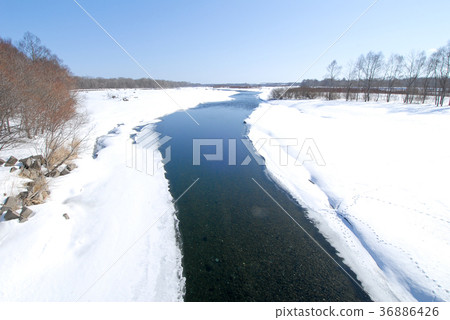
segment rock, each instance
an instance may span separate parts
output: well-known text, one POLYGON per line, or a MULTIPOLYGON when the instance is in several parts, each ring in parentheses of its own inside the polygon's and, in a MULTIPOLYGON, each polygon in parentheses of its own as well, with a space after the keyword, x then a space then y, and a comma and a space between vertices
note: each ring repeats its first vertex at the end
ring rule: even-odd
POLYGON ((22 159, 18 160, 23 164, 24 168, 28 169, 32 164, 33 160, 32 156, 27 158, 22 159))
POLYGON ((22 200, 26 199, 28 197, 29 193, 28 191, 22 191, 24 192, 20 192, 18 195, 18 198, 22 200))
POLYGON ((47 177, 51 177, 55 178, 59 176, 60 174, 61 173, 57 170, 52 170, 54 171, 51 171, 44 175, 47 177))
POLYGON ((11 209, 8 209, 4 217, 4 220, 7 221, 15 219, 19 219, 20 215, 16 212, 11 209))
POLYGON ((34 216, 35 212, 28 208, 29 207, 24 206, 20 214, 19 221, 21 223, 25 222, 30 218, 33 216, 34 216))
POLYGON ((23 164, 24 168, 29 169, 41 170, 42 164, 44 163, 44 159, 42 155, 38 155, 36 156, 30 156, 30 157, 19 160, 22 164, 23 164))
POLYGON ((63 216, 66 220, 69 220, 70 218, 68 214, 66 213, 64 213, 63 216))
POLYGON ((7 198, 2 208, 3 212, 4 211, 7 209, 13 209, 13 210, 18 208, 19 206, 18 199, 16 197, 12 196, 11 196, 7 198))
POLYGON ((15 167, 11 167, 10 172, 11 173, 16 171, 18 169, 15 167))
POLYGON ((0 166, 2 166, 6 161, 0 158, 0 166))
POLYGON ((6 167, 10 167, 14 166, 17 162, 18 161, 16 157, 12 156, 6 161, 5 166, 6 167))
POLYGON ((69 174, 71 172, 66 168, 64 168, 60 173, 61 177, 62 176, 69 174))
POLYGON ((123 101, 129 101, 129 99, 125 97, 124 96, 123 101))
POLYGON ((34 160, 30 166, 30 170, 31 169, 39 171, 41 170, 41 161, 37 159, 35 160, 34 160))
POLYGON ((41 172, 31 168, 31 167, 28 169, 24 168, 21 173, 21 175, 27 178, 34 180, 36 180, 41 172))
POLYGON ((35 160, 38 160, 39 161, 41 165, 45 163, 44 158, 42 155, 36 155, 31 157, 35 160))
POLYGON ((66 168, 70 171, 72 171, 78 167, 75 163, 71 163, 67 165, 66 168))

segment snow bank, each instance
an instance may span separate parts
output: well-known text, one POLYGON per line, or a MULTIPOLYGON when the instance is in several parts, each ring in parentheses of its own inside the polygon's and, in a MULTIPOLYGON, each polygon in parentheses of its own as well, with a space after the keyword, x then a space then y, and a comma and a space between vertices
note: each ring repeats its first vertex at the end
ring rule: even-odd
MULTIPOLYGON (((184 286, 181 263, 181 253, 176 240, 177 219, 163 170, 157 171, 151 176, 126 166, 126 146, 131 134, 138 134, 133 127, 157 121, 156 118, 180 109, 162 90, 106 90, 80 93, 82 103, 95 126, 87 150, 77 162, 79 167, 69 175, 50 180, 52 195, 47 203, 31 207, 37 214, 26 223, 20 224, 16 221, 0 222, 0 260, 2 264, 0 275, 0 301, 182 301, 184 286), (99 151, 96 160, 91 156, 96 139, 101 134, 104 148, 99 151), (64 212, 70 216, 69 220, 63 219, 64 212)), ((191 108, 202 102, 226 100, 235 92, 214 90, 206 88, 188 88, 167 91, 183 108, 191 108)), ((9 168, 1 168, 2 192, 8 194, 16 188, 10 180, 16 184, 21 180, 6 173, 9 168)), ((9 150, 0 154, 4 158, 16 151, 23 156, 28 152, 9 150)), ((161 154, 156 151, 156 160, 161 160, 161 154)))
POLYGON ((268 100, 271 94, 271 92, 277 87, 263 87, 259 89, 260 93, 258 96, 260 99, 264 100, 268 100))
POLYGON ((450 189, 450 150, 447 145, 450 134, 450 108, 437 108, 430 105, 406 106, 402 104, 362 103, 340 101, 329 102, 315 101, 280 101, 262 104, 251 115, 247 121, 250 126, 249 137, 256 146, 259 139, 282 138, 296 138, 299 145, 280 148, 268 142, 258 151, 266 160, 269 173, 308 210, 310 216, 355 273, 373 299, 380 301, 418 301, 450 300, 450 199, 447 194, 450 189), (280 165, 280 157, 287 155, 289 160, 287 165, 280 165), (299 161, 295 161, 300 153, 299 161))

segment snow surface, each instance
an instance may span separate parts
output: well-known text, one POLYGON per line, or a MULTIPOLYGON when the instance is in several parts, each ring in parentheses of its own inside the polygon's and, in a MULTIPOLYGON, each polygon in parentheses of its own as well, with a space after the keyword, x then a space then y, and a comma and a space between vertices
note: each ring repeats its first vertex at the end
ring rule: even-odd
POLYGON ((397 103, 367 103, 311 100, 307 101, 274 101, 262 103, 246 121, 250 126, 249 137, 256 146, 266 141, 258 152, 265 158, 269 174, 304 206, 308 209, 309 216, 353 270, 370 296, 376 301, 450 301, 450 198, 448 194, 450 187, 450 149, 447 144, 450 134, 450 108, 435 107, 431 105, 405 105, 397 103), (268 141, 272 138, 295 138, 298 145, 281 148, 268 141), (288 156, 288 165, 281 165, 282 156, 288 156))
MULTIPOLYGON (((86 91, 80 93, 81 103, 89 115, 94 127, 86 150, 77 161, 79 167, 69 175, 49 180, 52 193, 49 201, 44 204, 30 207, 37 214, 27 222, 20 225, 17 220, 0 222, 0 260, 2 264, 0 275, 0 301, 179 301, 183 299, 184 280, 182 276, 181 253, 176 240, 177 223, 173 201, 162 169, 150 175, 126 166, 126 152, 130 134, 142 134, 132 128, 156 122, 158 117, 178 110, 179 106, 160 90, 114 90, 86 91), (101 135, 102 147, 96 159, 91 156, 97 139, 101 135), (70 220, 63 219, 63 213, 68 213, 70 220)), ((207 88, 168 89, 170 96, 184 108, 191 108, 203 102, 229 100, 234 91, 221 91, 207 88)), ((17 178, 17 172, 9 175, 9 168, 0 167, 2 200, 13 192, 19 192, 25 179, 17 178)), ((34 153, 30 145, 21 149, 1 151, 0 157, 7 158, 12 154, 19 158, 34 153)), ((162 158, 158 150, 155 154, 157 161, 162 158)), ((147 133, 152 129, 151 124, 147 129, 147 133)))

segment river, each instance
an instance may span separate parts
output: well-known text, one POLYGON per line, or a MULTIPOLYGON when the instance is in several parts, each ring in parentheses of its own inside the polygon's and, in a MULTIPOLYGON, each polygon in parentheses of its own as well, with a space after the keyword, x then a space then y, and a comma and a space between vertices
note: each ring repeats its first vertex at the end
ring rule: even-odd
MULTIPOLYGON (((300 225, 356 280, 355 275, 342 261, 336 252, 307 217, 305 210, 271 180, 267 174, 265 166, 259 164, 241 140, 246 137, 248 129, 244 121, 260 102, 255 92, 241 91, 230 101, 203 104, 188 111, 201 125, 196 124, 182 111, 163 117, 156 127, 156 131, 173 139, 159 148, 164 156, 167 146, 171 147, 171 160, 164 166, 173 198, 177 199, 195 180, 199 179, 176 204, 179 223, 180 240, 183 256, 183 272, 186 279, 185 301, 370 301, 369 296, 316 244, 296 225, 260 187, 262 187, 293 216, 300 225), (210 161, 201 156, 199 165, 193 165, 193 139, 221 139, 223 147, 223 160, 210 161), (246 165, 240 165, 246 158, 252 160, 246 165)), ((200 154, 214 154, 216 146, 202 146, 200 154)))

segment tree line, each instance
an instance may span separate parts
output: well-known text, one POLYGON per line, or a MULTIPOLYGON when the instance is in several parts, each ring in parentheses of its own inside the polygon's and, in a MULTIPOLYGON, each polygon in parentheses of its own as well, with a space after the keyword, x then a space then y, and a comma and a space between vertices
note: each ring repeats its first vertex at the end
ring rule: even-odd
POLYGON ((272 91, 271 98, 276 99, 308 99, 320 96, 330 100, 341 98, 348 100, 361 100, 366 101, 383 99, 387 102, 391 101, 393 95, 402 95, 403 103, 425 103, 428 97, 432 97, 436 106, 443 106, 445 98, 450 92, 450 40, 445 46, 441 47, 427 57, 424 51, 412 51, 406 56, 393 54, 386 59, 382 52, 375 52, 371 51, 366 54, 361 54, 357 60, 348 62, 344 69, 335 59, 328 65, 326 76, 322 81, 316 80, 304 80, 299 87, 287 89, 279 88, 272 91))
MULTIPOLYGON (((84 77, 74 77, 76 88, 81 89, 108 89, 131 88, 146 88, 157 89, 161 88, 151 79, 147 78, 136 79, 120 77, 118 78, 84 77)), ((178 81, 156 80, 163 88, 169 88, 188 87, 199 86, 199 84, 195 84, 183 81, 178 81)))
POLYGON ((0 150, 17 144, 26 141, 34 143, 36 148, 49 161, 64 148, 65 152, 63 157, 70 157, 76 150, 82 140, 77 134, 86 121, 85 117, 78 112, 75 89, 75 81, 67 67, 62 64, 61 60, 42 44, 39 38, 28 31, 20 42, 15 45, 9 40, 0 38, 0 150))

